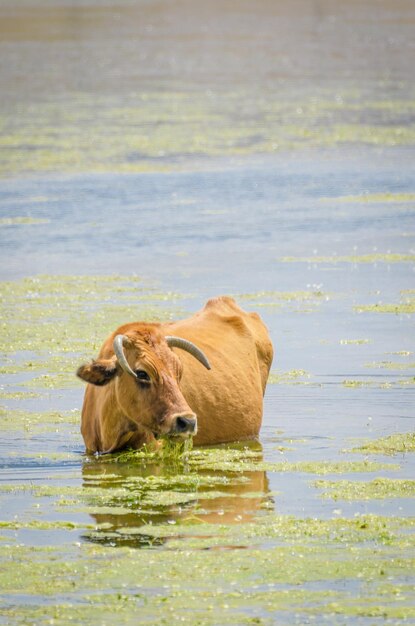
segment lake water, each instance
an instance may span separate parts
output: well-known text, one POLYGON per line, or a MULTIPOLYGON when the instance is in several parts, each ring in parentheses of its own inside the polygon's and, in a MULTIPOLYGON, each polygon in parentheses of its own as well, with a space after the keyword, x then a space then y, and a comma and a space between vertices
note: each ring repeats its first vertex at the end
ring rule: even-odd
POLYGON ((2 370, 0 426, 0 624, 137 624, 414 624, 414 467, 414 140, 413 7, 411 2, 243 2, 103 2, 27 0, 18 3, 0 1, 0 211, 2 314, 2 370), (86 458, 79 427, 84 385, 73 375, 79 364, 95 356, 107 334, 124 322, 139 319, 166 320, 188 315, 218 294, 233 295, 243 308, 258 311, 268 326, 275 350, 259 441, 188 451, 179 460, 155 456, 86 458))

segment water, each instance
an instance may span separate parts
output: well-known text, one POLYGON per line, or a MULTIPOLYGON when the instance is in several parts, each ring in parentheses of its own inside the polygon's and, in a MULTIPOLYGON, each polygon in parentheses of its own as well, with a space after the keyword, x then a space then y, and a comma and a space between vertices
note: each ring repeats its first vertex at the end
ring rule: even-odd
POLYGON ((3 563, 0 623, 106 623, 116 615, 120 623, 286 624, 327 623, 352 624, 413 623, 412 565, 414 452, 372 453, 351 450, 371 440, 413 432, 414 120, 411 20, 412 4, 365 1, 351 8, 339 3, 208 3, 97 3, 1 2, 1 139, 0 225, 3 335, 2 401, 0 455, 0 545, 3 563), (175 462, 151 457, 126 462, 85 457, 78 424, 84 386, 72 375, 79 363, 94 357, 106 335, 121 323, 137 318, 170 319, 196 312, 210 296, 232 294, 244 308, 261 312, 276 349, 259 441, 191 452, 175 462), (339 491, 343 480, 375 488, 358 497, 339 491))

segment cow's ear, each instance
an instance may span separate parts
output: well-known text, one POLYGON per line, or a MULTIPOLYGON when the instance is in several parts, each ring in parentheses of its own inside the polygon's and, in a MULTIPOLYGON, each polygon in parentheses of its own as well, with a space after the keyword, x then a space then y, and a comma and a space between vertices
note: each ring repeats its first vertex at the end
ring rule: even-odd
POLYGON ((94 360, 89 364, 85 364, 79 367, 76 373, 78 377, 87 382, 99 386, 103 386, 109 383, 117 374, 117 364, 115 360, 111 359, 100 359, 98 360, 94 360))

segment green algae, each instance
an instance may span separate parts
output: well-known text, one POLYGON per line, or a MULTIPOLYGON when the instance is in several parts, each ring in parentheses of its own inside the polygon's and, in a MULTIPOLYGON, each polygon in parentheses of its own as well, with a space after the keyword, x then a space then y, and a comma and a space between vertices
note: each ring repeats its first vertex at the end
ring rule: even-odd
MULTIPOLYGON (((266 550, 245 544, 241 550, 187 548, 185 543, 169 550, 149 550, 145 552, 127 547, 113 548, 100 545, 83 544, 53 548, 32 548, 22 545, 0 545, 0 553, 4 566, 0 573, 0 584, 7 601, 0 614, 14 623, 23 623, 29 617, 37 623, 52 619, 57 623, 105 623, 114 619, 127 625, 139 610, 140 623, 159 624, 171 623, 204 624, 244 624, 252 609, 267 624, 275 623, 275 616, 290 611, 302 615, 307 609, 325 617, 333 614, 331 603, 335 602, 339 613, 365 602, 392 612, 396 609, 396 595, 381 586, 385 582, 401 584, 413 572, 414 560, 407 554, 397 552, 397 546, 389 544, 386 537, 374 546, 370 545, 370 521, 363 518, 357 521, 344 522, 346 536, 359 538, 345 554, 339 520, 334 521, 340 534, 330 533, 330 521, 324 522, 326 528, 319 538, 307 532, 301 539, 315 538, 310 545, 303 545, 284 533, 297 523, 292 519, 279 522, 279 545, 269 545, 266 550), (326 589, 333 581, 353 581, 356 587, 352 603, 348 592, 326 589), (20 593, 31 599, 28 605, 19 603, 20 593), (317 582, 321 587, 317 590, 307 585, 317 582), (362 543, 362 536, 369 540, 362 543)), ((393 533, 407 535, 395 519, 393 533)), ((408 587, 405 598, 408 604, 414 596, 408 587)), ((386 533, 390 527, 385 517, 386 533)), ((318 526, 311 521, 310 530, 318 526)), ((306 519, 301 527, 307 530, 306 519)))
POLYGON ((3 521, 0 520, 0 528, 10 530, 44 530, 48 531, 53 530, 74 530, 96 528, 93 524, 86 523, 84 524, 76 522, 60 520, 49 521, 45 520, 35 520, 19 521, 15 520, 3 521))
MULTIPOLYGON (((359 617, 380 618, 383 620, 389 620, 393 619, 395 623, 406 623, 408 619, 415 618, 415 610, 413 606, 407 605, 389 606, 385 604, 379 604, 378 599, 366 601, 362 598, 361 603, 357 605, 350 601, 345 600, 343 601, 330 602, 325 606, 325 610, 333 615, 338 615, 359 617), (397 622, 394 620, 402 620, 402 622, 397 622)), ((306 612, 311 614, 316 613, 315 609, 306 609, 306 612)))
POLYGON ((381 362, 374 362, 365 364, 365 367, 371 368, 375 368, 393 370, 400 370, 415 369, 415 362, 399 362, 383 361, 381 362))
POLYGON ((78 425, 80 422, 80 412, 77 410, 62 412, 55 411, 49 412, 34 412, 11 409, 5 409, 0 406, 0 422, 2 431, 24 431, 29 433, 43 431, 50 431, 51 427, 66 425, 78 425))
POLYGON ((354 195, 342 196, 334 198, 322 198, 321 200, 325 202, 331 202, 335 200, 339 202, 354 203, 413 203, 415 200, 415 193, 396 193, 386 192, 384 193, 367 193, 360 195, 354 195))
POLYGON ((309 291, 298 291, 283 292, 279 291, 262 291, 254 293, 240 294, 235 295, 236 298, 243 301, 254 301, 256 305, 258 300, 266 299, 289 302, 297 301, 301 302, 306 301, 324 298, 328 298, 328 295, 320 291, 309 291))
POLYGON ((378 303, 370 305, 357 305, 353 307, 356 312, 363 313, 367 312, 370 313, 389 313, 398 315, 407 314, 411 314, 415 313, 415 300, 410 300, 412 301, 403 302, 396 304, 386 304, 378 303))
MULTIPOLYGON (((383 469, 396 470, 400 467, 395 464, 382 464, 365 461, 360 462, 350 461, 302 461, 291 463, 287 461, 281 462, 269 462, 263 461, 261 449, 257 449, 253 446, 249 447, 220 446, 213 448, 205 447, 185 450, 182 457, 178 457, 184 467, 192 469, 198 472, 208 470, 237 473, 261 471, 286 472, 300 472, 316 474, 367 472, 377 471, 383 469)), ((113 462, 118 464, 139 462, 151 463, 161 459, 169 461, 169 455, 163 457, 162 450, 153 451, 144 449, 140 449, 103 457, 99 461, 100 465, 113 462)), ((195 475, 187 474, 186 481, 191 480, 195 475)))
POLYGON ((386 263, 415 263, 415 255, 411 254, 391 253, 370 253, 372 254, 356 255, 323 256, 303 257, 284 257, 280 259, 283 262, 290 262, 322 264, 335 264, 340 263, 363 264, 386 263))
MULTIPOLYGON (((75 368, 70 372, 57 372, 53 374, 43 374, 28 381, 21 383, 23 386, 32 387, 38 389, 60 389, 81 387, 82 383, 74 375, 75 368)), ((46 368, 49 369, 48 363, 46 361, 46 368)))
POLYGON ((415 384, 415 378, 407 378, 409 379, 394 380, 379 382, 376 380, 362 380, 346 379, 342 381, 342 385, 347 388, 371 388, 386 389, 390 389, 408 386, 415 384))
POLYGON ((266 471, 282 473, 297 472, 321 475, 329 474, 371 472, 388 469, 393 471, 399 469, 399 465, 391 464, 378 464, 367 461, 358 462, 350 461, 330 461, 264 462, 260 453, 252 450, 241 450, 226 448, 218 448, 214 449, 204 448, 193 450, 187 461, 190 467, 200 470, 211 470, 240 473, 241 472, 266 471))
POLYGON ((390 313, 398 315, 407 314, 411 314, 415 312, 415 299, 413 296, 412 290, 402 290, 401 295, 400 302, 395 304, 379 302, 374 304, 364 305, 357 305, 353 307, 354 311, 361 313, 390 313))
POLYGON ((298 369, 285 372, 271 371, 268 378, 268 384, 272 385, 275 384, 309 384, 308 380, 303 379, 310 379, 310 374, 304 370, 298 369))
POLYGON ((313 312, 324 302, 329 301, 331 296, 318 290, 313 291, 309 290, 300 290, 296 291, 264 291, 242 294, 236 294, 233 296, 245 306, 251 304, 257 309, 267 308, 273 311, 288 307, 291 310, 303 312, 313 312))
POLYGON ((371 340, 367 339, 341 339, 339 343, 342 345, 362 345, 369 344, 371 340))
MULTIPOLYGON (((31 351, 40 358, 32 359, 30 369, 41 371, 43 362, 47 373, 73 372, 74 354, 79 354, 80 358, 91 357, 99 348, 107 334, 126 321, 146 320, 166 321, 184 312, 176 307, 182 296, 178 294, 157 291, 149 287, 141 286, 141 278, 134 276, 61 276, 57 275, 28 278, 13 282, 4 282, 0 284, 2 296, 0 310, 3 321, 0 349, 7 357, 21 351, 31 351), (27 324, 27 319, 31 319, 31 324, 27 324)), ((45 379, 40 381, 40 386, 55 387, 61 385, 59 380, 45 379)))
POLYGON ((362 444, 358 447, 354 447, 351 451, 366 454, 377 454, 392 455, 400 453, 415 452, 415 433, 395 433, 385 437, 380 438, 373 440, 369 440, 362 444))
POLYGON ((0 399, 9 400, 7 399, 18 400, 36 398, 40 397, 40 394, 36 392, 13 391, 0 390, 0 399))
POLYGON ((351 389, 363 389, 369 387, 380 389, 393 389, 397 387, 403 387, 414 384, 412 379, 385 381, 380 383, 376 380, 359 380, 347 379, 342 381, 342 386, 351 389))
POLYGON ((411 351, 406 350, 403 350, 399 351, 392 352, 389 354, 392 354, 400 356, 404 356, 404 357, 412 355, 414 353, 411 351))
POLYGON ((46 224, 50 222, 50 220, 41 218, 23 217, 5 217, 0 219, 0 227, 5 226, 27 225, 31 225, 46 224))
POLYGON ((337 500, 365 500, 393 498, 411 498, 415 497, 415 480, 381 478, 377 478, 370 482, 350 481, 345 480, 335 481, 318 480, 314 482, 315 487, 327 490, 323 492, 322 497, 337 500))
MULTIPOLYGON (((208 541, 217 545, 247 544, 252 545, 262 545, 264 539, 289 542, 295 545, 303 545, 306 540, 309 545, 318 544, 323 540, 351 545, 369 544, 373 542, 390 546, 392 545, 403 548, 413 547, 415 538, 413 533, 415 522, 414 518, 387 517, 370 514, 362 515, 350 519, 337 517, 332 519, 304 518, 271 513, 243 525, 235 525, 223 524, 219 527, 205 522, 201 519, 190 517, 179 520, 174 524, 147 524, 122 530, 127 533, 130 529, 132 534, 140 534, 157 538, 185 540, 185 546, 191 545, 193 549, 205 547, 208 541)), ((170 547, 180 547, 180 543, 169 542, 170 547)))
MULTIPOLYGON (((46 369, 51 373, 58 374, 73 373, 78 365, 80 359, 64 354, 60 356, 45 355, 45 358, 38 357, 22 363, 15 363, 1 367, 0 368, 0 374, 23 374, 42 372, 46 369)), ((25 382, 24 384, 31 384, 31 382, 25 382)))
POLYGON ((101 95, 97 101, 96 95, 73 94, 62 103, 32 102, 2 112, 0 119, 0 176, 40 172, 118 172, 123 173, 177 171, 205 166, 216 157, 242 157, 315 147, 323 148, 341 145, 365 145, 387 147, 412 145, 415 140, 414 129, 401 123, 402 118, 413 114, 413 103, 405 99, 393 101, 381 97, 375 102, 361 94, 360 98, 350 90, 339 95, 322 89, 311 97, 303 97, 299 104, 297 95, 282 94, 269 88, 263 96, 243 90, 222 88, 218 94, 192 89, 182 91, 169 90, 169 98, 159 90, 148 89, 138 94, 124 95, 122 103, 113 97, 101 95), (369 123, 362 123, 361 116, 365 116, 369 123))

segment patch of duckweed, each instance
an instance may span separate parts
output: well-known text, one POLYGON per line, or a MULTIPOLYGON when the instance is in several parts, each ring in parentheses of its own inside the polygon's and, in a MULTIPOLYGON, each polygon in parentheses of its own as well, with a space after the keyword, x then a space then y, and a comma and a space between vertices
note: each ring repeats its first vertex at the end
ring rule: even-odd
MULTIPOLYGON (((366 461, 359 462, 351 461, 336 462, 332 461, 318 461, 314 462, 300 461, 295 463, 285 462, 264 462, 262 456, 262 450, 254 447, 238 447, 218 446, 214 448, 205 447, 192 449, 188 443, 188 448, 181 452, 179 447, 179 454, 175 451, 172 458, 169 454, 163 456, 163 448, 154 450, 145 448, 123 452, 115 455, 106 455, 99 458, 98 463, 104 465, 108 463, 124 464, 137 463, 154 463, 163 460, 167 462, 171 459, 180 461, 185 467, 194 469, 198 472, 208 470, 241 473, 255 471, 294 472, 301 472, 319 474, 342 473, 369 472, 386 469, 393 470, 399 469, 399 465, 393 464, 383 464, 366 461)), ((186 480, 190 480, 193 475, 188 475, 186 480)), ((174 449, 177 444, 173 443, 174 449)))
POLYGON ((368 387, 373 386, 378 384, 372 381, 358 380, 349 379, 345 379, 342 383, 343 387, 353 388, 357 388, 368 387))
POLYGON ((342 345, 360 345, 369 344, 371 340, 367 339, 341 339, 339 343, 342 345))
POLYGON ((52 427, 60 425, 78 425, 80 422, 80 412, 77 410, 62 412, 55 411, 49 412, 35 412, 7 409, 0 407, 0 422, 2 431, 21 431, 30 432, 48 431, 52 427))
POLYGON ((369 388, 388 389, 406 386, 414 384, 415 378, 409 378, 407 379, 379 382, 376 380, 364 380, 346 379, 342 381, 342 385, 347 388, 369 388))
POLYGON ((15 362, 11 364, 0 367, 0 373, 5 375, 16 374, 27 374, 41 372, 47 369, 51 373, 60 374, 69 373, 73 374, 79 364, 79 358, 71 357, 66 354, 63 354, 59 356, 44 355, 44 359, 39 357, 20 363, 15 362))
POLYGON ((314 485, 319 488, 325 490, 322 494, 322 497, 337 500, 365 500, 393 498, 411 498, 415 497, 415 480, 403 479, 375 478, 373 481, 367 482, 342 480, 338 481, 333 481, 319 480, 314 482, 314 485))
MULTIPOLYGON (((308 518, 299 518, 292 516, 269 514, 264 517, 258 517, 255 521, 241 525, 222 524, 219 528, 196 518, 178 520, 175 524, 149 524, 123 529, 123 533, 140 534, 156 538, 173 539, 186 539, 186 546, 191 545, 193 549, 205 547, 206 540, 211 542, 216 537, 217 545, 229 545, 236 544, 243 545, 257 543, 261 545, 264 539, 289 542, 295 544, 301 544, 306 540, 311 544, 318 543, 323 539, 328 539, 332 542, 345 543, 356 545, 375 541, 380 544, 394 545, 402 548, 414 545, 415 537, 411 532, 415 527, 415 520, 411 518, 390 518, 371 514, 361 515, 354 518, 336 518, 330 519, 308 518)), ((179 543, 169 543, 170 547, 180 547, 179 543)))
MULTIPOLYGON (((347 600, 331 602, 326 603, 325 610, 332 615, 335 620, 334 615, 351 616, 358 618, 376 618, 389 621, 394 620, 393 624, 402 624, 406 623, 408 619, 415 618, 415 611, 414 607, 404 603, 407 601, 407 597, 402 597, 403 603, 392 606, 385 604, 379 603, 378 599, 374 600, 367 600, 362 598, 359 604, 355 604, 353 601, 347 600)), ((317 610, 308 608, 304 611, 309 614, 315 614, 317 610)))
POLYGON ((410 432, 408 433, 395 433, 391 435, 373 440, 369 440, 358 447, 353 448, 352 451, 367 454, 376 454, 393 455, 398 453, 415 452, 415 434, 410 432))
MULTIPOLYGON (((1 283, 2 298, 0 302, 0 311, 3 321, 0 349, 5 355, 12 355, 20 351, 30 351, 41 357, 46 370, 54 373, 69 372, 74 363, 74 354, 92 357, 99 348, 108 333, 122 323, 141 320, 164 321, 183 313, 176 305, 182 296, 178 294, 158 292, 149 287, 142 287, 140 278, 133 276, 104 276, 39 276, 18 281, 1 283), (27 324, 27 319, 31 319, 31 324, 27 324)), ((42 367, 33 358, 31 368, 39 371, 42 367)))
POLYGON ((410 356, 414 353, 412 351, 404 350, 400 350, 402 351, 397 351, 389 353, 391 354, 404 357, 410 356))
POLYGON ((22 452, 18 453, 14 450, 7 456, 14 457, 18 456, 20 458, 27 459, 34 463, 42 465, 43 463, 47 465, 53 464, 62 465, 67 462, 71 462, 71 464, 80 464, 81 454, 74 452, 59 452, 43 450, 42 452, 22 452))
MULTIPOLYGON (((277 542, 268 544, 267 549, 246 543, 217 545, 207 549, 203 537, 193 545, 193 538, 172 545, 171 549, 143 551, 127 547, 116 548, 85 542, 71 547, 33 548, 23 545, 0 545, 0 553, 3 563, 0 580, 4 602, 0 615, 5 619, 24 623, 29 619, 41 623, 52 620, 60 624, 77 621, 86 625, 112 621, 128 624, 140 614, 140 623, 161 625, 167 622, 205 625, 262 623, 251 619, 252 611, 267 625, 285 617, 288 611, 301 617, 311 610, 326 620, 332 618, 334 602, 342 615, 342 605, 350 607, 371 603, 372 607, 381 606, 386 614, 397 615, 396 596, 380 585, 407 582, 414 570, 414 559, 393 540, 405 535, 405 528, 391 527, 386 520, 385 528, 374 529, 378 522, 362 519, 357 522, 345 521, 342 529, 337 519, 331 529, 329 520, 318 527, 318 522, 308 520, 291 532, 297 525, 297 519, 276 521, 277 542), (333 581, 353 582, 353 598, 342 588, 333 592, 333 581), (20 603, 21 594, 30 597, 30 603, 20 603), (350 550, 344 551, 344 541, 350 541, 350 550), (377 533, 383 538, 370 545, 377 533), (320 588, 316 590, 312 583, 318 583, 320 588), (388 535, 392 536, 392 544, 388 543, 388 535)), ((403 615, 415 595, 407 588, 405 602, 398 607, 403 615)))
POLYGON ((359 313, 365 312, 376 313, 390 313, 398 315, 401 314, 411 314, 415 312, 415 299, 411 292, 401 291, 400 303, 392 303, 394 304, 379 302, 374 304, 364 305, 357 305, 352 308, 359 313))
POLYGON ((396 193, 387 192, 383 193, 367 193, 359 195, 351 195, 332 198, 322 198, 321 200, 325 202, 331 202, 335 200, 339 202, 356 203, 411 203, 415 201, 415 193, 396 193))
POLYGON ((383 361, 381 362, 374 362, 365 364, 365 367, 372 368, 386 369, 393 370, 400 370, 415 369, 415 362, 399 362, 383 361))
MULTIPOLYGON (((83 386, 80 380, 74 376, 75 369, 70 372, 59 372, 51 374, 43 374, 21 384, 24 386, 32 387, 38 389, 60 389, 78 387, 83 386)), ((46 367, 49 367, 46 362, 46 367)))
POLYGON ((26 217, 8 217, 0 218, 0 227, 5 226, 28 225, 32 225, 45 224, 50 222, 50 220, 41 218, 26 217))
POLYGON ((268 380, 268 384, 309 384, 308 379, 310 378, 310 374, 304 370, 300 369, 296 369, 285 372, 271 371, 268 380))
POLYGON ((8 391, 1 389, 0 392, 0 399, 9 400, 9 399, 16 400, 22 400, 27 399, 36 398, 40 397, 40 394, 35 392, 13 391, 8 391))
POLYGON ((346 263, 357 264, 390 263, 415 263, 415 255, 411 254, 391 253, 370 253, 372 254, 358 255, 321 256, 305 257, 284 257, 280 259, 283 262, 296 262, 300 263, 329 264, 346 263))
POLYGON ((68 530, 91 529, 96 527, 92 524, 86 523, 84 524, 76 522, 60 520, 46 521, 48 520, 30 520, 24 521, 18 520, 0 521, 0 529, 15 530, 59 530, 68 530))
POLYGON ((320 291, 295 291, 291 292, 269 291, 259 291, 261 292, 242 294, 237 294, 235 297, 241 300, 248 301, 255 301, 256 305, 258 300, 266 299, 291 302, 294 301, 300 301, 300 302, 322 298, 326 298, 328 295, 320 291))
POLYGON ((375 102, 355 93, 345 92, 335 97, 324 90, 312 97, 305 97, 299 104, 297 94, 281 96, 281 90, 268 89, 264 97, 239 89, 226 89, 206 96, 205 90, 178 91, 170 90, 168 95, 150 89, 117 102, 111 97, 101 95, 98 102, 96 97, 73 95, 63 103, 31 102, 3 113, 0 120, 2 131, 0 139, 0 175, 48 171, 79 172, 142 172, 182 170, 208 164, 212 158, 274 153, 278 151, 349 144, 361 144, 379 146, 411 145, 415 142, 414 130, 405 122, 413 113, 413 102, 397 99, 379 107, 380 97, 375 102), (371 123, 362 124, 362 116, 371 123), (56 125, 57 111, 60 121, 56 125))
POLYGON ((378 464, 367 461, 357 462, 352 461, 334 462, 329 461, 269 462, 263 462, 261 453, 250 450, 240 450, 227 448, 201 448, 193 450, 188 459, 189 466, 199 470, 212 470, 230 472, 268 471, 275 472, 300 472, 320 475, 368 472, 384 470, 398 470, 400 465, 392 464, 378 464))
POLYGON ((412 301, 403 302, 396 304, 388 304, 378 303, 370 305, 361 305, 353 306, 354 310, 360 313, 366 312, 371 313, 389 313, 398 315, 403 314, 411 314, 415 313, 415 300, 410 300, 412 301))
POLYGON ((262 291, 254 293, 240 294, 235 295, 236 299, 245 303, 252 303, 256 309, 261 308, 268 308, 272 310, 277 310, 287 306, 292 310, 299 312, 313 312, 322 302, 326 302, 330 299, 329 295, 318 290, 314 291, 309 291, 304 290, 300 291, 283 292, 275 291, 262 291))

